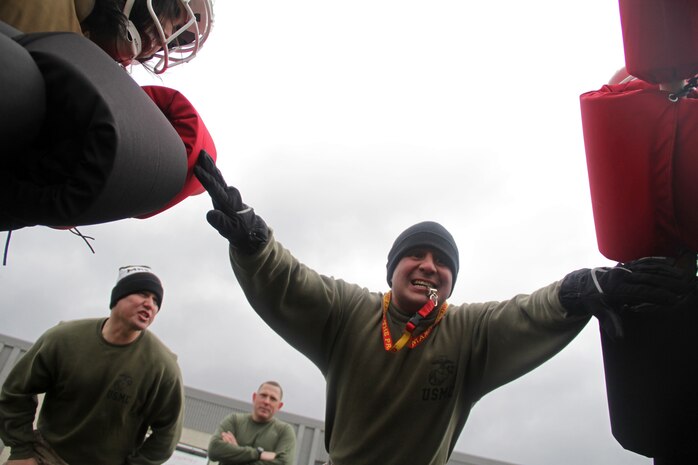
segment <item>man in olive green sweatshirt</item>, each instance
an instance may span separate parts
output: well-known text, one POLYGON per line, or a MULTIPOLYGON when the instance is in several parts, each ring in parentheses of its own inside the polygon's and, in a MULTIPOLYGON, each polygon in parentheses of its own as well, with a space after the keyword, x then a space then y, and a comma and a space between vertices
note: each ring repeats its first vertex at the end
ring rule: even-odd
POLYGON ((8 465, 160 465, 172 455, 181 434, 184 396, 182 380, 176 357, 148 328, 160 310, 164 294, 160 279, 147 266, 129 266, 120 268, 117 282, 111 293, 110 317, 78 320, 61 323, 45 332, 12 369, 0 391, 0 438, 11 450, 8 465), (40 410, 36 431, 32 427, 37 407, 37 394, 46 393, 40 410))
POLYGON ((211 460, 217 461, 221 465, 293 465, 295 458, 295 448, 296 442, 295 433, 291 425, 276 418, 275 415, 283 405, 283 390, 277 381, 267 381, 262 383, 252 397, 252 413, 232 413, 223 420, 209 441, 208 455, 211 460))
POLYGON ((411 226, 398 236, 388 254, 387 279, 391 291, 383 293, 320 274, 304 265, 275 240, 272 232, 254 210, 243 203, 239 191, 228 185, 205 151, 199 158, 194 172, 212 197, 214 209, 207 214, 207 221, 230 242, 229 253, 233 271, 251 306, 269 326, 319 367, 327 382, 325 441, 332 465, 379 465, 398 464, 445 465, 473 406, 485 394, 529 372, 559 352, 578 334, 594 313, 610 330, 617 327, 617 311, 650 303, 668 305, 692 290, 695 281, 663 259, 640 260, 612 268, 579 270, 528 295, 519 295, 505 301, 454 305, 447 303, 459 271, 459 253, 452 235, 440 224, 427 221, 411 226))

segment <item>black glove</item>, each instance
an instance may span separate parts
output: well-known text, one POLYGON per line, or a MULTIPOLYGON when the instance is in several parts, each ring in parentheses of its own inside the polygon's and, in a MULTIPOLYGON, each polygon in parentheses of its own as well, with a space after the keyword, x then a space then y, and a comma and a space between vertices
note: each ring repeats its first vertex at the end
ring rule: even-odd
POLYGON ((598 318, 601 326, 610 337, 622 337, 623 331, 619 314, 625 311, 651 311, 673 306, 682 300, 695 289, 696 284, 695 273, 675 266, 675 259, 663 257, 648 257, 610 267, 577 270, 567 275, 562 282, 559 296, 562 304, 569 313, 576 314, 593 315, 598 318))
POLYGON ((217 168, 213 159, 205 150, 201 150, 193 170, 196 177, 211 196, 214 209, 207 213, 207 221, 224 237, 229 241, 232 247, 246 254, 254 254, 268 239, 268 228, 264 220, 255 214, 253 209, 242 202, 241 195, 235 187, 227 185, 221 173, 217 168))

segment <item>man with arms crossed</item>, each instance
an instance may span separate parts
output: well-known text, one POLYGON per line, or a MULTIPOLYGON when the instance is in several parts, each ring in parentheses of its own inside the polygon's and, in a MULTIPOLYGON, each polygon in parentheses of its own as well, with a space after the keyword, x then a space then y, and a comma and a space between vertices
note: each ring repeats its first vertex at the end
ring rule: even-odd
POLYGON ((284 465, 293 465, 295 457, 295 434, 291 425, 275 418, 275 414, 283 405, 282 399, 283 393, 281 386, 276 381, 268 381, 261 384, 257 391, 253 395, 253 409, 251 414, 234 413, 227 416, 221 423, 210 441, 208 450, 209 458, 218 462, 222 465, 256 464, 261 462, 265 464, 284 465))

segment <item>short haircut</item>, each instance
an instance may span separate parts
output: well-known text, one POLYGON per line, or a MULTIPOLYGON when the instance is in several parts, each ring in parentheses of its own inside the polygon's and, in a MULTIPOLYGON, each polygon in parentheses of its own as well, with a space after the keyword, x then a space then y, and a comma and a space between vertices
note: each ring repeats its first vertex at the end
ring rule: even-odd
POLYGON ((278 388, 280 392, 280 400, 283 399, 283 390, 281 386, 278 382, 271 380, 270 381, 266 381, 260 384, 259 388, 258 388, 257 392, 259 392, 264 385, 269 385, 273 386, 278 387, 278 388))

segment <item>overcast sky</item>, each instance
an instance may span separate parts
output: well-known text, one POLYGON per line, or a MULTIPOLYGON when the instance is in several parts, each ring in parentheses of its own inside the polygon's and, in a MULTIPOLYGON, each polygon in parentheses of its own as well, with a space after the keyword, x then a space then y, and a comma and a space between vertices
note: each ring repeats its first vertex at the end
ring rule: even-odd
MULTIPOLYGON (((498 300, 533 291, 579 268, 612 264, 598 252, 591 209, 579 107, 579 94, 600 88, 625 61, 616 0, 471 2, 462 0, 246 1, 219 0, 215 6, 215 29, 199 56, 192 63, 170 70, 159 80, 134 71, 138 83, 166 85, 182 92, 197 108, 215 139, 221 171, 274 230, 277 239, 315 270, 381 291, 386 290, 385 259, 394 238, 408 225, 427 219, 439 221, 452 232, 460 248, 461 269, 451 303, 498 300)), ((120 265, 150 264, 165 283, 164 307, 151 329, 178 354, 186 385, 248 401, 261 380, 276 379, 285 387, 285 411, 324 419, 324 381, 319 370, 272 332, 249 307, 229 268, 226 242, 204 220, 211 201, 202 194, 148 220, 131 219, 79 228, 93 238, 94 256, 82 241, 68 232, 38 226, 15 231, 11 237, 7 266, 0 268, 0 333, 31 341, 60 320, 107 315, 109 296, 120 265)), ((482 399, 475 407, 456 448, 460 451, 524 465, 641 465, 652 460, 624 450, 611 436, 597 323, 593 320, 579 337, 550 362, 482 399)))

